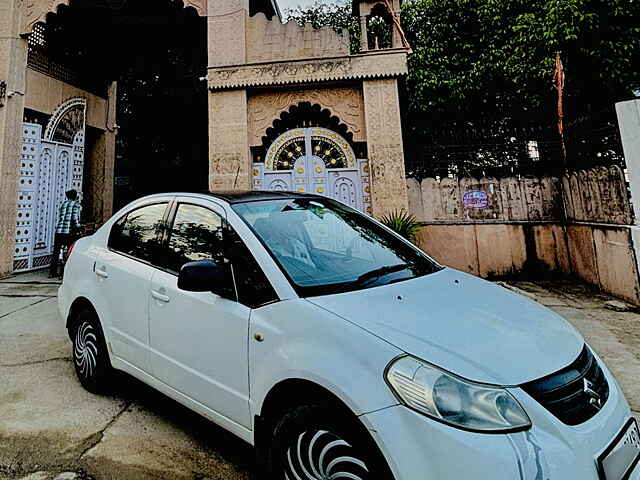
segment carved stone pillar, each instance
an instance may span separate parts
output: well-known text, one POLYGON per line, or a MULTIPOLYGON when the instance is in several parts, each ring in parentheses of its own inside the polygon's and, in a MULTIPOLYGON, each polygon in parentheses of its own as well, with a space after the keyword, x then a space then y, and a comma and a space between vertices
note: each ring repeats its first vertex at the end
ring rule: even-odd
MULTIPOLYGON (((250 159, 248 142, 247 95, 246 90, 209 92, 209 187, 211 191, 230 190, 242 190, 251 188, 250 169, 250 159)), ((246 46, 246 31, 249 14, 249 0, 220 0, 209 2, 208 34, 209 67, 244 65, 247 59, 246 46)))
POLYGON ((405 169, 397 79, 382 79, 380 80, 364 80, 363 85, 365 108, 365 114, 371 175, 371 199, 373 216, 378 218, 387 213, 401 209, 408 210, 408 198, 405 169))
MULTIPOLYGON (((391 27, 392 29, 392 47, 395 48, 402 48, 405 46, 402 39, 400 32, 396 24, 394 22, 391 27)), ((398 13, 394 11, 394 15, 397 21, 400 22, 400 17, 398 13)))
POLYGON ((15 92, 8 98, 2 99, 0 109, 0 277, 12 272, 15 241, 17 205, 17 189, 19 178, 19 166, 21 135, 24 111, 24 96, 26 80, 27 41, 18 36, 22 25, 23 5, 22 0, 1 0, 0 5, 0 82, 6 81, 8 92, 15 92))
POLYGON ((361 32, 360 44, 360 48, 361 52, 366 52, 368 49, 368 27, 367 29, 368 17, 366 16, 360 16, 361 32))
POLYGON ((83 221, 100 225, 110 218, 113 213, 113 202, 116 132, 114 128, 116 123, 117 85, 114 81, 109 88, 109 110, 106 120, 106 131, 100 131, 98 136, 94 138, 87 137, 85 169, 85 176, 83 207, 83 221))
POLYGON ((229 91, 218 91, 209 93, 209 187, 211 191, 246 190, 251 189, 251 161, 248 143, 247 90, 231 90, 229 91))
POLYGON ((246 64, 246 24, 249 13, 249 0, 218 0, 209 2, 208 9, 208 39, 209 67, 237 65, 246 64))
POLYGON ((107 126, 108 130, 105 134, 105 155, 104 176, 102 206, 102 218, 101 222, 108 220, 113 214, 114 173, 115 165, 115 159, 116 139, 117 131, 113 128, 117 124, 116 120, 117 104, 117 82, 112 82, 110 86, 108 94, 109 100, 109 110, 107 118, 107 126))

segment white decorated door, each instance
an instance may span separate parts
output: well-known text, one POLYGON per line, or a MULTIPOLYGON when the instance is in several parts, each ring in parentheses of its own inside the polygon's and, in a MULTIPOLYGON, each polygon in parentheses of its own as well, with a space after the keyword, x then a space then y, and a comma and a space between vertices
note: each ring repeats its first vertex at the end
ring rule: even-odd
POLYGON ((30 123, 24 123, 20 164, 20 175, 17 199, 16 242, 14 254, 14 272, 26 271, 46 267, 51 263, 57 211, 59 206, 65 198, 65 192, 71 188, 76 189, 81 196, 84 161, 84 123, 85 103, 84 99, 73 99, 57 109, 43 134, 41 125, 30 123))
POLYGON ((265 163, 254 163, 254 190, 282 190, 313 193, 336 199, 364 212, 370 213, 369 182, 368 160, 357 160, 348 142, 335 132, 319 127, 292 129, 278 137, 267 153, 265 163))

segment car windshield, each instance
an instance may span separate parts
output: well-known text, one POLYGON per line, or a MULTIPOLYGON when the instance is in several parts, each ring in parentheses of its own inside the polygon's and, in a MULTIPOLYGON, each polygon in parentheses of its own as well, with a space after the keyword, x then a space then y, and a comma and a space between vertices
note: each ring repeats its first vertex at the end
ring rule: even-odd
POLYGON ((234 209, 253 230, 277 261, 292 283, 298 294, 304 297, 337 293, 393 283, 433 273, 441 268, 423 253, 395 236, 358 211, 329 199, 316 199, 294 198, 251 202, 232 205, 234 209))

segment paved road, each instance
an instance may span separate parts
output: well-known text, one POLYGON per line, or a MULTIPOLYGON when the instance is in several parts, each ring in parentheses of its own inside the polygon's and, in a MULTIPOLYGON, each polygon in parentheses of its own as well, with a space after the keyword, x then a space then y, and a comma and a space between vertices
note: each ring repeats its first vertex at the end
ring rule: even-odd
MULTIPOLYGON (((57 313, 55 297, 57 286, 40 275, 29 274, 0 281, 0 469, 0 479, 58 480, 107 479, 121 480, 184 479, 249 479, 253 469, 253 451, 248 445, 169 399, 124 375, 120 380, 119 396, 109 397, 94 396, 84 391, 77 382, 70 359, 70 343, 57 313)), ((549 306, 573 323, 605 359, 621 383, 635 411, 640 413, 640 314, 607 310, 603 305, 611 298, 597 294, 583 286, 565 282, 537 283, 519 282, 508 286, 549 306)))
POLYGON ((57 284, 32 282, 48 282, 41 275, 26 275, 0 282, 0 377, 2 384, 0 391, 0 479, 22 478, 37 471, 29 480, 50 480, 62 472, 80 472, 75 478, 120 479, 211 479, 222 480, 249 479, 253 464, 253 451, 248 445, 173 401, 129 377, 119 379, 118 391, 123 393, 115 397, 100 397, 85 392, 76 380, 70 354, 70 345, 56 307, 57 284))

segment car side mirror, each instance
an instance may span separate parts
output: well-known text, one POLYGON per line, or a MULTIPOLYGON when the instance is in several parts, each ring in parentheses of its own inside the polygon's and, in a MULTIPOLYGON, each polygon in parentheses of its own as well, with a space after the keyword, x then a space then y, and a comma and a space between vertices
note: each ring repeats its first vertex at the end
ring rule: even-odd
POLYGON ((221 297, 235 301, 235 290, 231 273, 230 264, 222 264, 212 260, 203 260, 185 264, 181 269, 178 278, 178 288, 185 291, 196 292, 211 292, 221 297))

